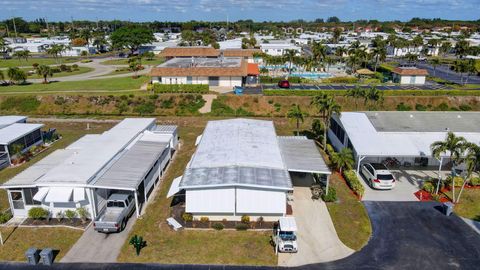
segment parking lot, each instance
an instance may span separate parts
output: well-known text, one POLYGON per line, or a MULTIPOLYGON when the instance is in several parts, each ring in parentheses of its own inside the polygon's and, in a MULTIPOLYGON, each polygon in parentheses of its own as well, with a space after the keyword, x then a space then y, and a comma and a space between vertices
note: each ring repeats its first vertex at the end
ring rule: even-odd
MULTIPOLYGON (((438 171, 433 169, 422 169, 402 168, 391 170, 390 171, 396 180, 394 189, 390 190, 380 190, 372 189, 361 172, 361 182, 365 189, 364 195, 362 199, 364 201, 418 201, 418 198, 413 194, 421 188, 423 182, 429 179, 436 178, 438 177, 438 171)), ((442 180, 449 174, 449 171, 442 171, 442 180)))

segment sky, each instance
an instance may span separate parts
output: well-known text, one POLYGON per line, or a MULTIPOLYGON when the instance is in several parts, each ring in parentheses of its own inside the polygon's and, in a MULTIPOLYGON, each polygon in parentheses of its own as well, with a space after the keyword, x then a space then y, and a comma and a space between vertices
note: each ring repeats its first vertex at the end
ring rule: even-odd
POLYGON ((298 19, 313 20, 317 18, 325 19, 331 16, 337 16, 343 21, 362 19, 395 20, 407 21, 413 17, 470 20, 480 20, 480 0, 0 0, 0 19, 6 19, 13 16, 31 20, 42 17, 50 21, 63 21, 87 19, 92 20, 106 20, 115 19, 135 21, 185 21, 192 20, 219 21, 247 19, 258 21, 288 21, 298 19))

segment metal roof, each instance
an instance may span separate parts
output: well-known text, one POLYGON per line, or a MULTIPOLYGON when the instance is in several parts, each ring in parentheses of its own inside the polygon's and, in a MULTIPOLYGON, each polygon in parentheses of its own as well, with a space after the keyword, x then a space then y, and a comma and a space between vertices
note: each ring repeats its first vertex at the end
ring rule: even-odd
POLYGON ((188 168, 184 174, 180 186, 182 189, 209 187, 207 188, 218 187, 234 186, 255 187, 276 190, 292 190, 292 183, 288 171, 281 169, 255 167, 235 166, 230 166, 228 167, 204 168, 188 168))
POLYGON ((163 152, 167 149, 168 143, 163 142, 145 141, 138 141, 116 161, 112 165, 93 185, 97 187, 124 189, 130 189, 135 190, 140 183, 145 177, 154 164, 160 157, 163 152))
POLYGON ((8 126, 15 123, 22 122, 26 121, 27 117, 25 116, 10 115, 8 116, 0 116, 0 128, 2 128, 6 126, 8 126))
POLYGON ((316 145, 314 141, 310 140, 303 136, 285 136, 283 137, 279 136, 278 141, 283 159, 288 171, 301 172, 318 173, 329 174, 331 173, 316 145))
POLYGON ((31 133, 32 132, 43 127, 43 124, 33 124, 19 123, 15 123, 4 127, 0 129, 0 144, 3 145, 7 145, 24 136, 31 133))
POLYGON ((236 119, 209 121, 204 131, 199 144, 190 164, 189 168, 224 167, 233 166, 256 167, 265 167, 270 168, 285 169, 277 141, 275 129, 272 121, 245 119, 236 119))
POLYGON ((153 130, 151 130, 155 133, 159 133, 172 134, 177 130, 177 126, 175 125, 157 125, 155 129, 153 130))
POLYGON ((46 174, 50 170, 66 159, 74 153, 74 150, 66 150, 57 150, 49 155, 30 166, 2 185, 2 186, 6 187, 29 186, 33 186, 39 178, 46 174))

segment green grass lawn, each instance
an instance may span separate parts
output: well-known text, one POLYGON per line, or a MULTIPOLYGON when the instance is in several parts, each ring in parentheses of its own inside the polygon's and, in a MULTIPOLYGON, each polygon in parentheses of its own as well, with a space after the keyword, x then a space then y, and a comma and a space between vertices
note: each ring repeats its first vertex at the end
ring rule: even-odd
POLYGON ((359 250, 367 244, 372 232, 371 223, 364 205, 354 196, 352 192, 343 180, 341 179, 339 174, 333 173, 330 179, 330 185, 336 189, 338 200, 337 202, 327 203, 327 207, 331 216, 333 222, 338 235, 341 241, 347 246, 355 250, 359 250))
MULTIPOLYGON (((108 60, 101 62, 101 64, 106 65, 128 65, 128 58, 125 58, 121 59, 108 60)), ((162 58, 156 58, 151 60, 143 59, 142 60, 142 65, 158 65, 164 62, 165 60, 162 58)))
POLYGON ((67 57, 60 57, 57 62, 54 58, 30 58, 26 61, 23 59, 11 58, 13 59, 1 59, 0 62, 0 68, 16 67, 27 66, 32 66, 32 64, 36 63, 40 65, 49 65, 62 64, 71 63, 79 61, 79 58, 67 57))
POLYGON ((120 68, 113 71, 109 73, 99 76, 98 77, 100 78, 105 76, 109 76, 123 74, 132 73, 131 69, 130 71, 127 67, 123 68, 120 68))
POLYGON ((128 90, 132 90, 139 89, 144 83, 148 82, 150 78, 146 76, 141 76, 135 79, 131 77, 113 78, 80 81, 58 82, 52 82, 48 84, 37 83, 26 85, 22 85, 0 86, 0 94, 4 93, 13 92, 15 93, 24 91, 27 92, 60 91, 58 92, 67 91, 91 91, 100 90, 105 91, 128 90))
MULTIPOLYGON (((0 184, 5 182, 35 163, 56 150, 64 148, 84 135, 94 133, 100 133, 111 127, 113 124, 90 124, 90 130, 85 130, 86 124, 84 123, 74 123, 54 122, 45 123, 44 129, 52 128, 56 128, 58 133, 62 135, 62 139, 54 143, 50 148, 34 157, 30 161, 19 166, 6 168, 0 171, 0 184)), ((0 210, 6 210, 9 206, 6 190, 0 189, 0 210)))
POLYGON ((191 118, 195 120, 188 121, 188 127, 184 126, 180 127, 180 136, 183 143, 174 160, 171 164, 164 178, 159 191, 151 202, 142 218, 137 221, 129 235, 128 240, 134 235, 142 236, 147 242, 147 246, 141 251, 140 256, 136 256, 133 247, 126 242, 122 248, 118 261, 122 262, 154 262, 170 264, 229 264, 252 265, 277 265, 277 259, 272 248, 269 243, 270 232, 239 231, 212 231, 186 230, 175 232, 169 228, 165 221, 170 215, 170 208, 171 198, 167 200, 166 195, 173 179, 182 174, 195 149, 194 143, 196 138, 203 130, 206 118, 197 119, 191 118))
MULTIPOLYGON (((63 71, 58 73, 54 73, 52 77, 48 77, 47 79, 49 80, 53 80, 58 77, 63 77, 81 74, 93 71, 94 70, 93 68, 85 67, 78 67, 78 70, 73 70, 75 71, 69 72, 63 71)), ((43 77, 35 73, 36 74, 29 75, 27 80, 30 79, 39 79, 43 78, 43 77)), ((22 68, 22 70, 26 72, 35 70, 32 68, 22 68)), ((4 71, 5 79, 8 80, 9 76, 8 78, 7 72, 4 71)))
POLYGON ((0 228, 5 244, 0 247, 0 261, 26 261, 25 254, 28 248, 33 247, 41 249, 48 247, 60 251, 54 261, 59 261, 79 238, 82 235, 83 231, 65 228, 25 228, 4 227, 0 228))
MULTIPOLYGON (((464 189, 460 199, 459 203, 454 206, 454 211, 457 215, 480 222, 480 189, 464 189)), ((460 188, 456 188, 456 194, 457 198, 460 188)), ((451 192, 447 192, 449 193, 445 194, 451 198, 451 192)))

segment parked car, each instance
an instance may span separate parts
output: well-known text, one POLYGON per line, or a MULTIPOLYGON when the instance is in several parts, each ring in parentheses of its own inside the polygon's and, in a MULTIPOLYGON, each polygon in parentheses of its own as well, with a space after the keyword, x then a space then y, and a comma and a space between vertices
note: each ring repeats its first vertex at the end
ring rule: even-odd
POLYGON ((370 186, 375 189, 394 189, 396 180, 385 165, 380 163, 367 163, 362 165, 361 170, 362 173, 365 178, 370 186))
POLYGON ((94 222, 94 227, 95 231, 107 233, 114 232, 120 232, 125 229, 128 218, 131 216, 135 208, 134 204, 135 206, 133 195, 129 194, 114 193, 108 198, 106 207, 102 214, 97 217, 94 222))
POLYGON ((290 88, 290 84, 288 80, 283 80, 278 82, 278 86, 279 88, 283 88, 287 89, 290 88))
POLYGON ((273 243, 275 247, 278 252, 287 253, 294 253, 298 252, 297 238, 296 234, 297 230, 296 222, 294 217, 281 217, 278 222, 274 224, 272 239, 273 243))

